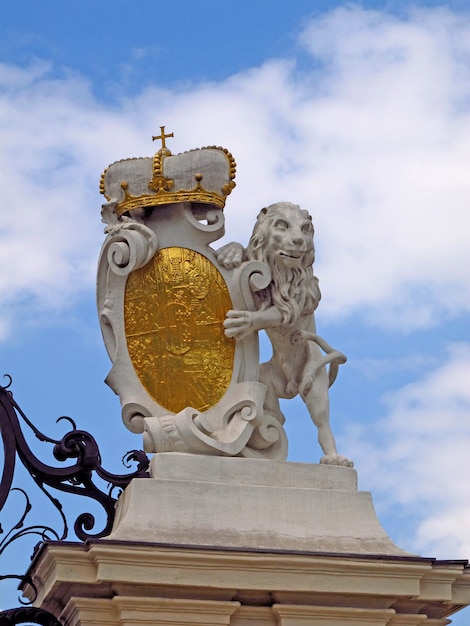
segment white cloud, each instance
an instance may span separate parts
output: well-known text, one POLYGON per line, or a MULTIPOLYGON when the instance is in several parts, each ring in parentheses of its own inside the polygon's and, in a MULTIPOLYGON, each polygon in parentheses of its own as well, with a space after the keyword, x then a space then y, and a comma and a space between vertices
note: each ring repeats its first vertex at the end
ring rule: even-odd
POLYGON ((444 362, 434 369, 396 392, 389 393, 384 399, 388 414, 373 425, 358 425, 351 427, 346 435, 349 455, 359 460, 359 475, 363 484, 367 484, 383 507, 393 515, 394 510, 401 511, 400 515, 406 516, 405 510, 417 512, 419 517, 414 534, 409 528, 415 524, 407 524, 407 547, 421 553, 439 556, 464 554, 470 556, 470 484, 468 480, 468 453, 470 442, 470 344, 462 343, 450 345, 444 362))
POLYGON ((317 231, 318 271, 324 291, 323 311, 330 316, 359 312, 375 324, 410 328, 434 325, 469 308, 470 182, 467 171, 470 154, 470 18, 441 9, 415 12, 403 20, 381 12, 350 8, 338 9, 311 21, 299 39, 306 55, 300 67, 291 59, 269 61, 219 83, 189 84, 171 90, 152 85, 112 106, 97 101, 87 80, 72 73, 57 78, 45 63, 23 69, 0 65, 0 114, 5 121, 1 127, 0 168, 3 213, 0 246, 0 295, 7 304, 2 310, 3 325, 28 302, 28 311, 69 306, 76 294, 91 288, 101 237, 97 185, 102 170, 108 163, 125 157, 152 154, 149 136, 163 122, 176 136, 172 146, 174 152, 214 143, 230 148, 238 161, 237 186, 227 205, 229 237, 246 241, 260 206, 282 199, 298 202, 312 210, 317 231))
POLYGON ((468 297, 469 286, 466 265, 470 232, 469 187, 465 170, 470 134, 470 110, 468 105, 470 69, 470 21, 443 10, 415 12, 408 22, 377 12, 355 9, 339 9, 310 24, 303 36, 304 43, 317 60, 323 63, 328 74, 322 74, 320 87, 321 97, 307 100, 305 116, 306 146, 319 146, 313 155, 323 181, 318 199, 326 198, 334 218, 321 226, 336 239, 330 250, 339 257, 333 266, 328 254, 324 277, 337 279, 338 261, 348 268, 349 283, 333 304, 346 307, 349 298, 371 306, 382 322, 392 322, 397 313, 411 325, 431 324, 436 314, 444 310, 451 313, 465 306, 463 299, 468 297), (339 227, 331 229, 335 221, 339 227))
MULTIPOLYGON (((105 150, 112 138, 129 134, 124 120, 98 105, 92 96, 90 84, 81 77, 71 75, 66 78, 54 79, 46 63, 24 69, 0 66, 0 112, 5 121, 1 128, 0 169, 0 185, 2 189, 2 224, 0 238, 0 294, 3 304, 1 313, 3 336, 8 333, 8 321, 17 313, 23 311, 32 318, 37 311, 62 309, 71 304, 76 296, 92 287, 102 231, 99 214, 100 198, 98 191, 99 176, 106 163, 105 150)), ((135 141, 140 143, 136 130, 135 141)))

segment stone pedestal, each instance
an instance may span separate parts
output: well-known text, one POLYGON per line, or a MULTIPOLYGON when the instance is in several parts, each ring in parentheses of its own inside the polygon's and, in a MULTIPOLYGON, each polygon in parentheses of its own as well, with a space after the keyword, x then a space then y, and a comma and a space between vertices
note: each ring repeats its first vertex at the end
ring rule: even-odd
POLYGON ((355 471, 348 468, 232 458, 190 456, 170 453, 156 455, 152 462, 152 479, 135 479, 119 500, 114 530, 108 538, 87 543, 47 543, 36 556, 30 572, 39 592, 36 604, 49 610, 69 626, 205 625, 258 626, 379 626, 442 625, 450 623, 447 617, 470 603, 470 573, 465 561, 438 561, 405 553, 392 543, 376 518, 370 495, 357 491, 355 471))
POLYGON ((357 473, 354 469, 335 466, 249 459, 200 456, 172 453, 154 455, 151 464, 151 480, 134 480, 120 499, 113 531, 108 539, 117 540, 142 540, 183 545, 274 550, 337 552, 341 553, 403 555, 407 553, 394 545, 380 524, 375 513, 370 493, 357 491, 357 473))

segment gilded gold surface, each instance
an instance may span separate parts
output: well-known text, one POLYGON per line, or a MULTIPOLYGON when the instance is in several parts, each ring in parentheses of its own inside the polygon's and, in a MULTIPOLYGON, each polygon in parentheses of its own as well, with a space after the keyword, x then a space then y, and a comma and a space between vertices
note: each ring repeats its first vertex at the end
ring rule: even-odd
POLYGON ((164 155, 168 156, 172 154, 170 151, 167 147, 165 142, 166 138, 171 138, 175 137, 173 132, 171 133, 165 134, 165 126, 160 126, 161 131, 160 135, 154 136, 152 136, 152 141, 154 141, 158 139, 160 139, 162 143, 162 145, 158 153, 164 155))
POLYGON ((170 411, 177 412, 188 406, 203 411, 211 407, 220 400, 229 386, 232 374, 235 345, 233 340, 225 337, 222 326, 227 311, 233 307, 223 276, 204 256, 192 250, 176 247, 161 249, 147 265, 131 273, 127 280, 124 308, 126 340, 130 357, 138 377, 149 394, 155 401, 170 411))
POLYGON ((211 204, 219 208, 224 208, 225 204, 225 198, 223 198, 215 192, 207 192, 196 187, 193 191, 188 191, 167 192, 163 189, 159 193, 134 197, 129 194, 125 194, 125 199, 120 202, 116 209, 116 214, 120 216, 129 211, 138 208, 151 207, 166 204, 185 202, 195 202, 211 204))

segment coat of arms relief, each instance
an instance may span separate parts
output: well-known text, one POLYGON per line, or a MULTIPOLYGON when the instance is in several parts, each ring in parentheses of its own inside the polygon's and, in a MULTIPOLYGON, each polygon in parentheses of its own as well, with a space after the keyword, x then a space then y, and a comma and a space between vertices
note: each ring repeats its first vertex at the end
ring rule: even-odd
POLYGON ((255 252, 252 240, 246 250, 235 242, 216 251, 210 246, 224 235, 224 209, 226 198, 235 186, 235 160, 226 149, 212 146, 172 155, 165 142, 169 136, 161 126, 161 147, 153 157, 120 160, 110 165, 102 175, 101 190, 107 199, 102 212, 106 235, 98 267, 98 307, 103 336, 112 366, 106 381, 120 398, 124 424, 133 432, 142 433, 146 452, 177 452, 284 460, 287 456, 287 441, 278 399, 301 394, 317 428, 325 462, 352 465, 339 454, 329 425, 328 388, 345 358, 316 335, 312 316, 320 295, 311 267, 313 260, 313 228, 309 214, 286 202, 262 210, 255 228, 258 246, 255 252), (273 345, 273 359, 260 367, 257 331, 265 327, 273 345), (279 292, 279 263, 288 270, 279 292), (260 233, 260 220, 272 237, 260 233), (300 233, 293 243, 286 240, 295 231, 300 233), (260 252, 264 242, 269 249, 267 255, 260 252), (302 212, 300 227, 295 212, 302 212))

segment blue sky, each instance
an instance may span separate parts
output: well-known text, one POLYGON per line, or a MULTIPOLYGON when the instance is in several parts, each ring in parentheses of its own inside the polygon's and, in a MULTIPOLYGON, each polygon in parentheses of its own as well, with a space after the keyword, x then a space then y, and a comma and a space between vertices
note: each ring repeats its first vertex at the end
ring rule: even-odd
MULTIPOLYGON (((94 288, 96 265, 103 237, 98 186, 102 169, 119 158, 153 155, 152 137, 163 123, 174 134, 172 153, 211 144, 226 146, 237 158, 237 186, 226 204, 227 240, 247 241, 259 208, 282 199, 310 209, 316 226, 316 271, 324 295, 317 314, 318 332, 349 357, 331 391, 333 429, 342 452, 355 461, 361 490, 371 490, 381 522, 397 544, 412 552, 444 559, 470 558, 470 486, 467 461, 470 439, 469 245, 470 241, 470 4, 466 1, 445 3, 369 2, 358 4, 296 0, 290 3, 243 0, 233 3, 199 0, 90 2, 5 0, 0 27, 0 184, 2 191, 0 241, 0 338, 1 372, 12 374, 14 395, 29 417, 51 436, 61 432, 54 419, 66 413, 98 438, 106 467, 119 472, 119 459, 126 450, 141 446, 140 437, 127 432, 121 423, 118 400, 103 382, 109 367, 96 316, 94 288)), ((300 400, 285 403, 291 460, 317 463, 321 455, 314 429, 300 400)), ((453 621, 463 625, 467 611, 453 621)), ((0 602, 13 605, 15 594, 0 602)))

